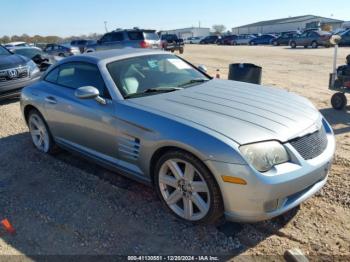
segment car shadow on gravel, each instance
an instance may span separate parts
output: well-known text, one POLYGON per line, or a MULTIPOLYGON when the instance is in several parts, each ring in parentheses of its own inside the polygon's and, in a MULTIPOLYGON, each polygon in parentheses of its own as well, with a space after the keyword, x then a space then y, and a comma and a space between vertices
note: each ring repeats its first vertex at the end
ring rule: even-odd
POLYGON ((35 255, 59 254, 76 255, 128 255, 132 254, 147 255, 214 255, 228 258, 238 256, 272 235, 279 234, 280 229, 292 220, 297 211, 295 210, 284 216, 269 221, 252 224, 232 223, 221 221, 214 225, 195 225, 180 221, 172 216, 162 205, 151 188, 109 171, 76 155, 62 151, 54 157, 40 153, 31 144, 29 132, 0 138, 0 211, 0 220, 7 218, 16 229, 16 234, 12 235, 0 232, 0 250, 13 249, 35 259, 35 255), (1 239, 5 241, 8 247, 2 247, 1 239))
POLYGON ((14 103, 19 102, 19 97, 15 97, 11 98, 0 100, 0 106, 2 106, 14 103))
POLYGON ((350 112, 350 108, 349 106, 344 110, 336 110, 332 108, 321 109, 320 111, 322 114, 327 120, 331 125, 336 136, 337 135, 338 135, 346 133, 350 133, 350 117, 349 110, 350 112), (337 127, 337 125, 341 125, 341 127, 337 127))

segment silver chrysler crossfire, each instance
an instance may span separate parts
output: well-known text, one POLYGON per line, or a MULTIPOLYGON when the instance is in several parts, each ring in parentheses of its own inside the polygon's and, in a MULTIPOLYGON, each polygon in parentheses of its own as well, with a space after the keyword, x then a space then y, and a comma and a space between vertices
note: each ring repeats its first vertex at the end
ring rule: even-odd
POLYGON ((274 218, 295 207, 313 195, 325 185, 335 150, 335 139, 331 127, 315 107, 306 99, 283 90, 239 82, 213 79, 205 73, 202 66, 199 70, 186 61, 168 52, 136 49, 123 49, 92 53, 66 58, 54 65, 44 74, 39 82, 24 89, 21 98, 21 108, 35 147, 45 153, 53 153, 59 147, 79 153, 116 172, 153 186, 164 204, 176 217, 196 223, 213 223, 224 215, 230 221, 252 222, 274 218))

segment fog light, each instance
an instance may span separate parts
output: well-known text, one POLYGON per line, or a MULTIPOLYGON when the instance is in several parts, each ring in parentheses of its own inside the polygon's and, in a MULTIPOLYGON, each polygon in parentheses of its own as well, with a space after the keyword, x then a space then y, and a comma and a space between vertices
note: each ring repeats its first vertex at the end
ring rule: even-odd
POLYGON ((278 208, 278 204, 279 202, 277 198, 276 200, 272 200, 264 203, 264 208, 265 212, 271 212, 277 209, 278 208))

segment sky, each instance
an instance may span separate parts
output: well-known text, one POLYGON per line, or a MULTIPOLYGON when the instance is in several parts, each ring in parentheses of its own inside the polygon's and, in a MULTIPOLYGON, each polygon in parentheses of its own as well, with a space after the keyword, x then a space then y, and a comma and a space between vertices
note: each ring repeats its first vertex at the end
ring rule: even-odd
POLYGON ((108 30, 119 28, 131 28, 135 26, 142 28, 162 30, 181 28, 194 26, 211 27, 215 24, 224 24, 227 29, 249 23, 292 16, 311 14, 350 21, 350 7, 347 0, 237 0, 7 0, 0 2, 0 36, 7 35, 20 35, 24 33, 31 35, 56 35, 64 37, 74 35, 105 32, 104 21, 107 21, 108 30))

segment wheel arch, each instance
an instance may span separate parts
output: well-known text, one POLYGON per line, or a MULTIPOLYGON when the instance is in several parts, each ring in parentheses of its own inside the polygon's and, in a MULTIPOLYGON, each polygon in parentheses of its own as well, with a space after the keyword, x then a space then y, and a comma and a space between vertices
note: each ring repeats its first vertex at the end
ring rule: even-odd
POLYGON ((211 171, 208 166, 207 166, 203 160, 203 156, 200 156, 200 154, 194 150, 187 147, 186 148, 178 145, 164 145, 162 146, 161 146, 155 150, 151 157, 149 168, 149 173, 151 178, 152 184, 154 184, 155 168, 156 165, 161 156, 170 151, 182 151, 190 154, 202 162, 208 169, 211 173, 211 171))
POLYGON ((25 106, 23 110, 23 114, 26 122, 28 125, 28 120, 29 114, 32 110, 36 110, 37 111, 42 115, 42 114, 38 108, 30 104, 29 104, 25 106))

